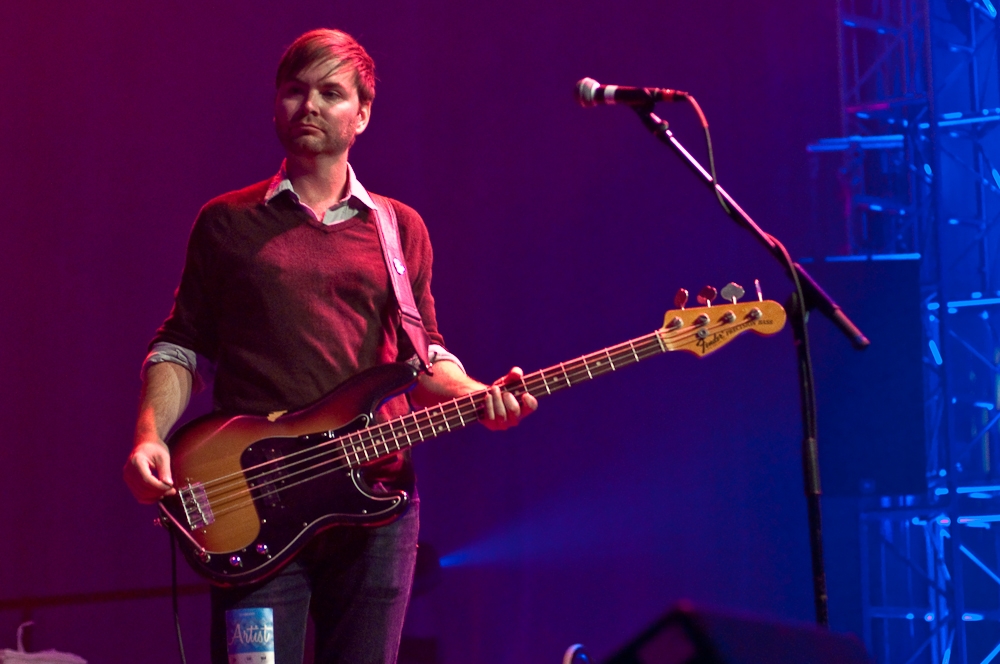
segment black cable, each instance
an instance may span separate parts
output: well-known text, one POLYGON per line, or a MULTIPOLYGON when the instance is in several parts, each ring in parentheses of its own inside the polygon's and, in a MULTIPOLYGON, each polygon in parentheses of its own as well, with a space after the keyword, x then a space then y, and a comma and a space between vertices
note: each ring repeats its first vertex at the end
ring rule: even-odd
MULTIPOLYGON (((652 133, 686 160, 699 176, 710 178, 708 182, 729 217, 753 231, 759 239, 763 240, 776 258, 785 265, 794 285, 794 292, 791 315, 799 357, 799 376, 803 425, 803 466, 807 496, 817 621, 821 626, 828 627, 827 592, 821 538, 820 481, 818 467, 816 404, 814 377, 807 333, 808 307, 799 270, 784 245, 754 224, 738 207, 732 209, 726 202, 716 176, 708 122, 696 101, 690 94, 683 94, 684 98, 692 105, 699 117, 705 131, 709 154, 711 172, 707 174, 701 166, 676 140, 670 132, 667 123, 652 113, 652 104, 634 108, 642 121, 652 133)), ((834 310, 830 318, 836 318, 836 306, 827 300, 834 310)), ((855 329, 856 334, 867 346, 867 340, 855 329)), ((824 294, 820 290, 817 296, 821 305, 824 294)))
MULTIPOLYGON (((709 171, 712 179, 713 189, 720 204, 727 215, 731 215, 731 210, 719 191, 719 184, 714 159, 714 155, 708 121, 699 104, 693 95, 685 94, 684 98, 693 108, 698 116, 705 134, 709 163, 709 171)), ((788 251, 780 241, 772 235, 765 232, 766 236, 780 252, 792 279, 802 314, 803 330, 807 319, 806 301, 797 271, 788 251)), ((812 392, 812 371, 807 340, 804 351, 807 362, 808 376, 808 384, 812 392)))
POLYGON ((178 592, 177 569, 177 550, 175 534, 172 528, 169 530, 170 534, 171 556, 172 579, 171 583, 172 589, 172 604, 178 645, 181 664, 186 664, 186 660, 180 622, 178 592))
MULTIPOLYGON (((818 449, 817 407, 814 378, 807 328, 809 310, 798 271, 786 247, 774 236, 761 230, 779 253, 794 284, 794 297, 792 310, 793 326, 799 331, 794 335, 799 346, 799 375, 802 400, 801 408, 805 433, 802 454, 804 476, 807 480, 806 494, 810 518, 811 540, 816 542, 812 550, 817 621, 821 626, 828 627, 827 592, 825 574, 823 570, 819 498, 821 492, 818 468, 813 466, 817 463, 818 449)), ((733 217, 732 212, 720 193, 715 167, 708 122, 696 100, 690 95, 685 95, 685 99, 695 108, 705 132, 713 190, 727 215, 733 217)))
POLYGON ((709 161, 709 169, 717 199, 727 215, 731 213, 730 208, 722 197, 718 190, 718 179, 716 173, 714 158, 714 153, 707 119, 695 98, 689 94, 685 94, 684 97, 687 102, 691 104, 698 116, 704 131, 706 142, 709 161))

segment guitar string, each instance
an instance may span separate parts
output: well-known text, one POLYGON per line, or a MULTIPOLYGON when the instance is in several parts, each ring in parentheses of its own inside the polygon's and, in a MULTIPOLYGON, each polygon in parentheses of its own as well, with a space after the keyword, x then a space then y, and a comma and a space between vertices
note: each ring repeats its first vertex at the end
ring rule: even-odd
MULTIPOLYGON (((624 367, 650 356, 667 350, 665 341, 673 341, 677 339, 664 339, 664 337, 670 335, 670 331, 661 329, 639 338, 605 349, 613 370, 619 366, 624 367), (636 354, 635 341, 644 345, 643 352, 644 358, 639 358, 636 354), (614 366, 614 361, 611 357, 612 352, 619 356, 617 366, 614 366), (648 342, 655 337, 657 345, 650 346, 648 342), (635 359, 628 359, 630 353, 635 359)), ((548 368, 525 377, 525 389, 529 379, 545 388, 547 393, 551 393, 553 385, 557 390, 574 384, 568 372, 573 371, 579 383, 584 379, 581 368, 587 373, 587 379, 592 378, 587 359, 600 355, 600 351, 570 362, 548 368), (549 382, 544 375, 546 371, 554 371, 557 367, 562 373, 566 384, 549 382)), ((290 477, 317 470, 321 466, 347 459, 347 466, 340 465, 310 476, 292 484, 276 488, 275 492, 290 488, 323 476, 331 472, 335 472, 351 465, 349 458, 352 453, 346 451, 346 445, 341 445, 332 452, 346 452, 341 456, 327 459, 314 465, 261 484, 257 484, 254 488, 266 487, 280 481, 286 481, 290 477)), ((378 445, 380 441, 376 439, 373 434, 375 430, 388 428, 384 426, 377 427, 355 432, 348 437, 348 443, 353 435, 357 435, 360 448, 366 455, 366 464, 370 458, 368 454, 369 449, 379 458, 378 445), (370 448, 364 443, 372 442, 370 448)), ((246 483, 241 481, 235 486, 227 487, 237 489, 236 493, 230 493, 228 502, 240 501, 216 512, 221 516, 233 510, 241 508, 253 502, 253 496, 249 501, 245 500, 249 494, 246 483)), ((422 436, 427 424, 422 425, 419 421, 421 416, 426 415, 426 422, 432 424, 434 420, 434 410, 438 410, 438 406, 411 414, 411 418, 422 440, 427 437, 433 437, 444 431, 439 426, 437 431, 428 431, 428 436, 422 436)), ((401 423, 403 432, 408 438, 406 446, 411 446, 415 443, 409 439, 409 434, 406 430, 405 417, 394 420, 390 424, 401 423)), ((356 462, 360 465, 360 456, 359 445, 355 444, 353 451, 356 462)), ((214 504, 220 507, 226 503, 226 497, 216 497, 214 504)), ((690 336, 691 331, 683 333, 674 333, 673 336, 679 339, 690 336)), ((444 429, 451 429, 447 415, 444 416, 444 429)), ((384 447, 388 447, 381 432, 379 436, 384 447)), ((304 461, 314 460, 324 455, 317 454, 304 461)), ((394 440, 398 440, 398 436, 392 434, 390 425, 390 435, 394 440)), ((460 409, 457 415, 463 420, 460 409)), ((264 473, 254 477, 258 478, 269 473, 264 473)), ((403 449, 397 442, 397 450, 403 449)), ((600 362, 596 362, 593 367, 597 368, 600 362)), ((457 424, 460 426, 465 422, 461 422, 457 424)), ((455 404, 448 404, 454 408, 455 404)), ((542 394, 539 388, 538 395, 542 394)), ((473 413, 469 413, 471 419, 473 413)), ((286 465, 283 469, 290 467, 286 465)), ((518 390, 509 390, 515 392, 518 390)))
MULTIPOLYGON (((401 429, 402 436, 419 435, 426 429, 417 420, 426 413, 428 423, 433 421, 437 412, 443 408, 455 408, 454 402, 470 398, 474 400, 484 395, 485 390, 459 397, 454 400, 416 411, 387 422, 339 437, 287 455, 279 459, 269 460, 234 473, 203 483, 202 488, 210 491, 220 482, 231 479, 243 480, 255 477, 248 474, 302 455, 311 455, 307 458, 295 460, 291 463, 285 463, 282 469, 287 469, 296 465, 309 462, 320 457, 327 452, 324 448, 333 444, 350 443, 352 437, 371 432, 378 434, 379 439, 375 439, 374 435, 368 438, 374 443, 370 448, 363 446, 356 456, 356 463, 365 464, 379 460, 378 444, 387 432, 390 439, 394 441, 400 439, 400 434, 392 429, 401 429), (406 419, 411 419, 416 427, 416 434, 411 434, 406 428, 406 419), (375 460, 368 456, 362 461, 359 454, 372 450, 376 455, 375 460)), ((544 372, 553 373, 559 366, 555 365, 524 377, 525 382, 536 381, 541 388, 536 396, 540 395, 545 386, 554 384, 552 378, 547 379, 543 377, 544 372)), ((615 346, 593 354, 597 355, 609 351, 622 356, 618 358, 617 366, 624 366, 630 363, 621 361, 633 352, 629 349, 619 349, 615 346)), ((520 385, 512 385, 508 391, 517 396, 523 391, 520 385)), ((635 340, 646 343, 658 333, 655 332, 635 340)), ((578 364, 586 371, 582 357, 565 364, 570 365, 578 364)), ((381 456, 387 456, 403 449, 397 446, 395 451, 390 451, 381 456)), ((265 469, 258 477, 274 472, 272 469, 265 469)), ((336 451, 346 451, 346 445, 338 445, 336 451)), ((590 365, 596 368, 603 360, 590 365)), ((582 373, 575 382, 581 382, 582 373)), ((346 452, 344 456, 350 456, 353 452, 346 452)), ((573 370, 579 372, 579 367, 574 366, 573 370)))
MULTIPOLYGON (((245 479, 248 473, 300 456, 313 454, 318 451, 322 452, 325 447, 343 442, 344 437, 338 437, 289 454, 280 459, 268 460, 247 468, 204 482, 200 487, 207 491, 211 490, 215 485, 233 479, 239 480, 241 482, 245 479)), ((375 428, 389 429, 388 433, 393 439, 397 438, 390 429, 392 425, 411 416, 434 410, 439 410, 442 403, 428 408, 393 419, 389 422, 382 423, 347 435, 347 437, 375 428)), ((586 359, 609 352, 617 353, 621 350, 624 354, 624 348, 628 342, 622 343, 570 361, 565 364, 585 364, 586 359)), ((525 376, 525 381, 542 380, 542 386, 544 390, 544 379, 541 378, 543 374, 551 373, 558 368, 558 364, 525 376)), ((634 340, 644 343, 659 334, 665 333, 669 334, 670 331, 659 330, 634 340)), ((470 397, 478 397, 484 395, 486 391, 481 391, 459 397, 452 401, 470 397)), ((286 466, 309 461, 314 457, 296 461, 286 466)), ((521 386, 515 385, 507 391, 516 392, 521 386)), ((446 407, 453 404, 449 402, 443 402, 446 407)), ((603 359, 592 365, 597 367, 603 359)), ((274 471, 266 469, 265 473, 274 471)), ((682 335, 675 334, 680 339, 682 335)), ((623 362, 619 362, 619 366, 623 365, 623 362)), ((292 438, 298 436, 286 436, 292 438)), ((380 434, 385 432, 380 430, 380 434)))
MULTIPOLYGON (((279 492, 352 466, 350 458, 353 453, 356 465, 366 465, 372 461, 368 451, 373 453, 376 461, 396 452, 389 451, 389 442, 385 440, 386 429, 398 452, 415 444, 406 428, 406 419, 410 418, 421 441, 433 437, 453 428, 446 411, 453 411, 450 417, 459 416, 454 428, 460 428, 466 424, 459 401, 469 401, 473 409, 468 415, 471 421, 478 407, 474 401, 486 392, 480 391, 394 419, 389 422, 348 434, 346 438, 337 438, 275 460, 270 460, 229 476, 239 480, 213 489, 210 503, 213 507, 213 515, 220 516, 254 503, 246 484, 276 472, 272 469, 252 476, 246 473, 271 465, 276 465, 302 453, 311 455, 280 467, 281 471, 334 454, 343 453, 252 487, 259 490, 318 469, 323 466, 345 460, 346 464, 326 469, 293 483, 274 488, 273 492, 279 492), (398 433, 393 431, 397 424, 408 440, 400 446, 398 433), (441 411, 441 424, 434 426, 436 411, 441 411), (353 437, 358 437, 352 451, 346 450, 353 437), (330 450, 316 450, 340 442, 330 450), (378 451, 379 443, 387 450, 384 454, 378 451), (361 461, 361 452, 365 454, 365 461, 361 461), (422 425, 420 419, 425 416, 425 421, 422 425), (228 490, 228 495, 219 495, 228 490)), ((530 374, 522 379, 522 386, 513 385, 508 391, 517 396, 525 391, 541 397, 543 389, 546 394, 592 378, 591 367, 605 373, 675 348, 670 345, 687 339, 704 328, 685 328, 673 331, 662 328, 641 337, 530 374), (610 368, 599 367, 603 359, 591 364, 588 359, 597 359, 602 353, 608 357, 610 368), (562 372, 562 379, 546 378, 545 373, 562 372), (635 343, 643 344, 641 359, 636 352, 635 343), (617 364, 611 354, 619 355, 617 364), (537 394, 527 385, 531 382, 537 394), (576 380, 569 378, 572 371, 576 380)), ((213 479, 206 484, 218 484, 227 477, 213 479)))
MULTIPOLYGON (((323 456, 328 458, 291 473, 286 473, 267 482, 255 482, 253 488, 259 490, 280 482, 284 482, 307 473, 310 475, 296 482, 275 488, 274 491, 280 491, 323 476, 323 475, 352 466, 350 458, 355 458, 356 465, 364 465, 363 455, 371 451, 376 452, 382 441, 370 432, 356 432, 357 440, 352 451, 347 451, 345 446, 341 446, 334 452, 346 452, 337 456, 315 454, 310 460, 315 461, 323 456), (313 472, 324 466, 328 466, 345 460, 347 464, 339 464, 318 473, 313 472)), ((218 495, 222 492, 217 490, 211 500, 214 514, 222 515, 234 509, 238 509, 248 504, 248 490, 245 482, 240 482, 238 486, 231 486, 226 489, 235 489, 235 493, 230 491, 225 495, 218 495), (235 506, 233 500, 239 501, 235 506)), ((447 424, 443 429, 462 427, 462 421, 468 423, 477 420, 474 408, 453 410, 445 419, 447 424)), ((426 425, 435 423, 437 418, 428 415, 423 423, 414 421, 414 425, 421 429, 423 439, 435 437, 444 430, 428 429, 426 425)), ((556 386, 554 380, 549 380, 548 384, 550 390, 554 387, 560 388, 565 385, 556 386)), ((407 444, 397 447, 397 450, 413 445, 414 441, 410 440, 407 444)), ((540 381, 531 381, 539 384, 534 386, 540 390, 540 381)), ((256 480, 268 473, 254 476, 256 480)), ((584 374, 580 373, 577 377, 582 378, 584 374)), ((620 362, 618 366, 623 366, 625 362, 620 362)))
MULTIPOLYGON (((323 462, 267 483, 257 484, 252 488, 257 489, 281 481, 285 481, 290 477, 308 472, 310 475, 295 482, 274 488, 273 492, 277 493, 317 479, 329 474, 352 467, 348 459, 346 463, 327 468, 319 472, 315 472, 320 466, 346 460, 351 455, 344 455, 323 462)), ((253 504, 253 498, 248 490, 241 488, 240 492, 230 494, 224 498, 215 498, 213 510, 213 515, 220 516, 253 504)), ((641 352, 641 360, 659 353, 641 352)), ((623 362, 617 366, 629 366, 629 362, 623 362)), ((439 433, 432 433, 425 438, 435 437, 439 433)), ((563 384, 556 388, 561 389, 567 385, 563 384)), ((633 358, 631 364, 636 363, 633 358)))
MULTIPOLYGON (((667 345, 697 333, 698 329, 674 331, 661 329, 642 337, 619 344, 560 365, 554 365, 525 377, 524 388, 533 393, 526 383, 531 382, 538 391, 537 396, 541 396, 543 388, 547 393, 567 387, 592 377, 587 358, 595 358, 604 352, 610 361, 611 369, 604 368, 603 372, 626 366, 673 348, 667 345), (546 372, 553 372, 557 370, 563 374, 562 380, 544 377, 546 372), (638 359, 634 343, 643 344, 643 357, 638 359), (573 382, 568 373, 573 372, 577 380, 573 382), (617 364, 611 354, 617 355, 617 364), (648 343, 655 338, 656 344, 648 343)), ((412 419, 422 440, 443 433, 441 429, 428 431, 428 436, 422 436, 427 424, 434 421, 434 411, 449 408, 454 411, 459 401, 485 394, 481 391, 472 395, 464 395, 450 402, 412 413, 375 427, 370 427, 348 435, 347 443, 356 435, 361 449, 367 455, 369 449, 379 458, 378 446, 380 442, 386 447, 386 441, 374 438, 377 431, 380 439, 384 438, 382 430, 389 429, 390 437, 397 442, 400 437, 391 430, 398 422, 408 439, 405 445, 396 444, 397 451, 415 444, 409 437, 405 421, 406 417, 412 419), (426 423, 422 425, 418 420, 426 414, 426 423)), ((347 459, 347 464, 330 468, 290 484, 275 488, 275 492, 290 488, 351 466, 350 457, 352 452, 348 452, 344 443, 334 449, 299 460, 292 464, 284 466, 281 470, 326 456, 331 453, 345 452, 339 456, 330 458, 294 472, 254 486, 259 489, 317 469, 322 466, 347 459)), ((215 490, 210 504, 223 508, 218 510, 213 508, 213 515, 220 516, 253 503, 253 498, 246 487, 246 483, 250 478, 244 473, 236 473, 240 481, 215 490), (234 490, 226 496, 220 496, 221 491, 234 490)), ((360 463, 359 445, 355 443, 353 452, 357 466, 369 463, 369 458, 360 463)), ((280 459, 258 464, 257 468, 282 461, 293 455, 289 455, 280 459)), ((465 423, 459 406, 456 413, 462 421, 455 423, 459 428, 465 423)), ((256 480, 275 471, 269 471, 253 476, 256 480)), ((444 418, 445 429, 451 429, 447 414, 444 418)), ((518 385, 507 391, 517 394, 521 391, 518 385)), ((592 365, 597 370, 603 360, 599 360, 592 365)), ((344 441, 340 437, 329 443, 344 441)), ((475 412, 469 412, 471 421, 475 412)))
MULTIPOLYGON (((528 376, 525 382, 530 382, 538 391, 536 396, 561 389, 589 379, 586 364, 573 362, 557 365, 536 373, 530 381, 528 376), (546 379, 542 374, 549 370, 562 372, 563 377, 546 379), (575 377, 575 381, 570 378, 570 373, 575 377), (579 366, 568 366, 571 364, 579 364, 579 366)), ((322 466, 346 460, 346 464, 336 465, 289 484, 273 488, 274 493, 288 489, 352 466, 350 456, 360 459, 360 453, 356 451, 336 456, 267 482, 254 484, 253 488, 259 490, 300 475, 317 470, 322 466)), ((213 506, 213 515, 220 516, 252 504, 253 500, 244 480, 237 486, 232 486, 216 491, 210 502, 213 506), (218 495, 227 489, 237 489, 234 493, 218 495)), ((636 360, 636 349, 627 342, 618 346, 627 346, 627 348, 610 347, 605 350, 618 356, 611 361, 616 368, 628 366, 640 360, 663 353, 659 343, 649 344, 649 341, 662 332, 658 331, 633 341, 645 344, 638 352, 642 355, 636 360)), ((432 411, 438 410, 438 405, 394 420, 395 422, 411 417, 416 425, 427 433, 422 439, 434 437, 450 428, 458 428, 462 426, 462 420, 469 422, 474 420, 474 412, 468 412, 469 418, 463 418, 460 406, 456 414, 461 419, 450 426, 446 426, 442 429, 426 431, 426 424, 433 423, 434 418, 432 411), (420 415, 427 415, 425 424, 421 425, 416 421, 420 415)), ((355 432, 348 437, 357 436, 363 449, 369 449, 376 453, 379 445, 385 443, 374 436, 376 429, 387 428, 383 425, 355 432), (364 443, 371 443, 371 447, 366 447, 364 443)), ((472 395, 465 395, 445 405, 446 410, 450 405, 454 409, 456 401, 465 400, 472 395)), ((270 471, 253 476, 254 481, 274 471, 270 471)), ((397 447, 397 451, 415 444, 412 440, 405 445, 397 447)), ((342 445, 332 452, 341 452, 347 449, 342 445)), ((308 460, 314 460, 324 455, 318 453, 308 460)), ((482 390, 477 395, 486 394, 482 390)), ((356 465, 366 465, 366 461, 356 465)), ((528 391, 534 393, 529 386, 528 391)))

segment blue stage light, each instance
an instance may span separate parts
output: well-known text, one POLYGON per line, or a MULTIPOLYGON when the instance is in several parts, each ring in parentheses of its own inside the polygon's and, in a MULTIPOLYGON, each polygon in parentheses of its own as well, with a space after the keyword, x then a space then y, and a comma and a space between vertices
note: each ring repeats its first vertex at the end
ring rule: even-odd
POLYGON ((943 360, 937 345, 933 339, 929 340, 928 345, 933 358, 935 362, 939 366, 943 364, 943 360))

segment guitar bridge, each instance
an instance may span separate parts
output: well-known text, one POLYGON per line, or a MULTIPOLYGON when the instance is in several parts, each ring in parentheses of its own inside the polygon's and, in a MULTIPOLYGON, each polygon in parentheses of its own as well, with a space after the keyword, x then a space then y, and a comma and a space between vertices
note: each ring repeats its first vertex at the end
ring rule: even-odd
POLYGON ((204 487, 201 483, 189 484, 179 490, 180 499, 189 525, 192 530, 203 528, 214 523, 214 516, 204 487))

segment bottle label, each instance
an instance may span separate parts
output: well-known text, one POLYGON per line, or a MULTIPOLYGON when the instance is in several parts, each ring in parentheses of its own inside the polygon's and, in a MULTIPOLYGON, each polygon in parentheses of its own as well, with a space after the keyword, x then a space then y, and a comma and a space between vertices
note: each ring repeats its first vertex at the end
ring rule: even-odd
POLYGON ((275 664, 273 614, 272 608, 251 608, 226 611, 227 647, 229 664, 275 664))

